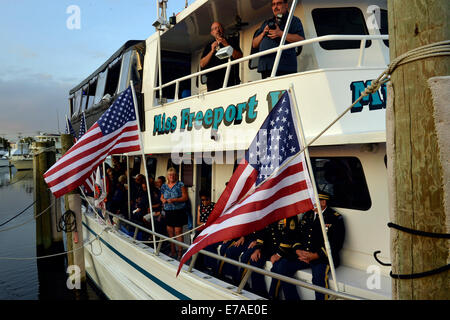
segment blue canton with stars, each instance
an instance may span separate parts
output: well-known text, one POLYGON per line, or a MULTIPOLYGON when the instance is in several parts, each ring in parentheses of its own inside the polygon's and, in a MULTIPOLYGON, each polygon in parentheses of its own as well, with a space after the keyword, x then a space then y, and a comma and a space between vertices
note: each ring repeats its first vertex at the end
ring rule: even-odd
POLYGON ((271 174, 278 167, 283 164, 284 161, 297 153, 301 150, 293 120, 288 92, 285 92, 267 117, 246 153, 246 159, 249 164, 253 166, 258 173, 258 177, 255 184, 258 185, 271 174))
POLYGON ((79 140, 86 132, 86 128, 85 113, 83 112, 81 119, 79 131, 78 138, 79 140))
POLYGON ((97 122, 103 134, 106 135, 118 130, 122 127, 128 122, 136 120, 135 112, 131 87, 129 87, 117 98, 111 106, 100 118, 97 122))

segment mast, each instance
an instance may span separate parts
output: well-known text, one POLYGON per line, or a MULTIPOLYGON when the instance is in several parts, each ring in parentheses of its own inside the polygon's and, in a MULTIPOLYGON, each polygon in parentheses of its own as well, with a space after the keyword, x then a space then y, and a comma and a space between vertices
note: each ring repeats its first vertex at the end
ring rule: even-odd
MULTIPOLYGON (((387 146, 391 221, 395 224, 415 230, 444 234, 448 232, 449 210, 444 202, 445 186, 449 181, 444 178, 443 171, 449 164, 439 156, 443 147, 437 133, 433 114, 438 106, 434 100, 428 82, 431 77, 448 76, 450 69, 450 59, 448 55, 417 60, 398 67, 391 76, 391 84, 390 101, 393 107, 387 110, 387 146)), ((391 252, 393 280, 392 285, 392 295, 394 299, 450 299, 450 292, 448 286, 448 270, 431 275, 410 279, 398 279, 394 275, 410 275, 435 270, 448 264, 449 254, 449 244, 447 239, 411 234, 392 227, 391 232, 391 252)), ((390 56, 391 60, 417 47, 450 39, 450 2, 446 0, 427 1, 423 0, 388 0, 390 47, 390 56)))

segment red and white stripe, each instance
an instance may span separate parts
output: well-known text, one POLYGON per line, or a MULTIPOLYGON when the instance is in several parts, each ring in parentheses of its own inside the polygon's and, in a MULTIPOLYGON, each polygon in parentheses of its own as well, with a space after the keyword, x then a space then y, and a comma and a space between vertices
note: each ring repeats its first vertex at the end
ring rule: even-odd
POLYGON ((219 200, 209 218, 203 230, 181 259, 177 274, 181 271, 181 266, 194 254, 210 244, 243 236, 255 231, 260 230, 269 224, 313 209, 313 191, 303 154, 299 154, 286 166, 282 168, 258 187, 254 188, 257 171, 244 160, 238 168, 227 186, 226 190, 219 200), (221 211, 221 207, 226 209, 221 211), (250 194, 246 195, 249 190, 250 194))
POLYGON ((57 197, 61 196, 73 190, 85 182, 92 173, 95 167, 102 163, 107 156, 111 154, 117 154, 140 150, 139 134, 137 121, 130 121, 118 130, 104 136, 99 127, 98 123, 95 123, 60 160, 51 167, 44 175, 45 180, 53 194, 57 197))

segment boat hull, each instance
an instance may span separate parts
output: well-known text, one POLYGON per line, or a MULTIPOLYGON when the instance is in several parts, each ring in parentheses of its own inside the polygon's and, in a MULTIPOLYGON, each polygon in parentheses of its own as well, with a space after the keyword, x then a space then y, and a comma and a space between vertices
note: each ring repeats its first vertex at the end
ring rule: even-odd
POLYGON ((109 299, 134 300, 251 300, 260 299, 260 297, 244 290, 241 294, 236 293, 237 288, 194 269, 192 272, 187 272, 188 265, 184 265, 177 278, 176 273, 179 262, 161 253, 157 257, 152 248, 136 242, 130 237, 119 231, 111 229, 104 231, 105 227, 93 214, 88 212, 83 214, 83 236, 85 243, 99 236, 99 240, 85 247, 84 252, 86 271, 88 275, 109 299))
POLYGON ((17 170, 32 170, 33 168, 33 160, 31 159, 11 159, 10 162, 17 170))
POLYGON ((0 159, 0 167, 6 167, 10 166, 9 160, 7 159, 0 159))

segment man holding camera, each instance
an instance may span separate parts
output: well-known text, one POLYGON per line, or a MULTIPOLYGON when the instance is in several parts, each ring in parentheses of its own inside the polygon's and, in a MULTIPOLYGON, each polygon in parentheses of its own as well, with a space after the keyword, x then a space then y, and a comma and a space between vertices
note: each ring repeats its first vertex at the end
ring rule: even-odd
MULTIPOLYGON (((231 39, 227 39, 224 35, 224 30, 222 26, 219 22, 213 22, 211 26, 211 30, 210 34, 214 37, 214 41, 210 42, 205 48, 200 61, 200 65, 201 69, 211 68, 227 62, 227 59, 220 59, 216 56, 216 52, 220 49, 229 46, 233 47, 232 60, 238 59, 242 57, 242 51, 237 43, 236 43, 231 39)), ((210 91, 219 89, 223 87, 226 70, 226 67, 207 74, 207 90, 210 91)), ((239 74, 239 67, 237 63, 231 67, 228 83, 227 86, 232 86, 240 83, 239 74)))
MULTIPOLYGON (((275 16, 263 23, 256 33, 252 43, 253 48, 259 48, 259 52, 267 50, 279 46, 286 24, 288 16, 288 0, 272 0, 272 10, 274 15, 275 16)), ((297 71, 296 49, 292 48, 282 52, 276 76, 279 76, 298 72, 297 71)), ((291 43, 303 40, 305 39, 303 27, 299 18, 293 15, 285 43, 291 43)), ((261 73, 263 79, 270 77, 276 55, 275 53, 259 57, 258 72, 261 73)))

